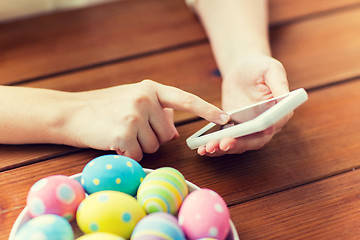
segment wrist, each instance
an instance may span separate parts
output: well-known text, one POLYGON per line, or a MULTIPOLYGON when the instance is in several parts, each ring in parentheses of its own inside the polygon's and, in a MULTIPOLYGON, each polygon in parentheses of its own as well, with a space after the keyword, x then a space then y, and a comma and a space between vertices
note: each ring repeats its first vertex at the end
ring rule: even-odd
POLYGON ((258 64, 263 65, 265 61, 266 62, 272 59, 271 55, 268 51, 259 49, 253 50, 247 49, 238 54, 235 54, 226 59, 226 61, 222 62, 226 64, 219 64, 219 70, 220 70, 223 81, 231 81, 233 77, 237 78, 238 73, 239 69, 242 69, 250 67, 249 65, 253 66, 258 64))
POLYGON ((85 147, 81 140, 82 130, 85 126, 86 123, 82 121, 81 117, 85 111, 89 110, 86 103, 85 99, 82 97, 82 93, 73 93, 67 92, 63 94, 62 101, 56 104, 58 108, 57 115, 54 119, 52 126, 53 131, 52 135, 53 143, 60 144, 68 145, 78 147, 85 147))

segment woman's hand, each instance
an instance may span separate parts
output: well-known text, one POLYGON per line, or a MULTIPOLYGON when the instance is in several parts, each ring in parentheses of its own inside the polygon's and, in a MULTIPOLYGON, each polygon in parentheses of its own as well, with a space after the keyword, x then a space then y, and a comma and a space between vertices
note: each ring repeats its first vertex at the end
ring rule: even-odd
MULTIPOLYGON (((222 91, 222 101, 223 109, 227 111, 243 107, 262 101, 285 94, 289 92, 288 84, 284 68, 280 62, 266 55, 260 54, 245 56, 233 64, 223 76, 222 91)), ((278 133, 292 115, 292 113, 268 129, 264 131, 246 136, 237 138, 232 138, 228 137, 224 138, 219 141, 210 141, 204 146, 198 148, 198 154, 210 156, 219 156, 225 154, 237 154, 242 153, 248 150, 255 150, 260 148, 270 141, 273 136, 278 133)))
POLYGON ((151 153, 156 152, 160 145, 175 138, 179 135, 174 125, 173 118, 173 109, 188 111, 200 116, 210 121, 220 124, 224 124, 229 120, 229 116, 219 109, 194 95, 173 87, 163 85, 150 80, 145 80, 139 83, 119 86, 110 88, 73 94, 76 110, 69 113, 69 118, 65 126, 65 144, 81 147, 89 147, 104 150, 115 150, 118 154, 127 156, 140 161, 144 153, 151 153))

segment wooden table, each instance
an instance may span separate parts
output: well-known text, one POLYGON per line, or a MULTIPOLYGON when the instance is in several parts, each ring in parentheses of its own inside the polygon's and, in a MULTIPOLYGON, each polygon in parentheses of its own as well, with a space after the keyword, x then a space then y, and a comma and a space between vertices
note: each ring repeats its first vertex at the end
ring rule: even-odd
MULTIPOLYGON (((176 112, 175 118, 181 137, 163 146, 154 154, 145 156, 141 163, 143 167, 154 168, 165 166, 175 167, 183 173, 187 179, 201 187, 214 189, 225 199, 241 239, 359 239, 360 229, 360 60, 360 0, 329 1, 323 0, 316 1, 270 0, 271 39, 273 55, 285 64, 291 89, 305 87, 309 94, 309 101, 298 109, 293 117, 280 134, 261 150, 248 152, 244 154, 213 158, 201 157, 187 148, 184 140, 205 122, 188 113, 176 112)), ((207 40, 201 25, 181 0, 131 0, 0 24, 0 84, 57 89, 69 91, 81 91, 140 81, 147 78, 178 87, 196 94, 208 101, 220 106, 220 88, 221 80, 214 72, 216 66, 207 40)), ((70 175, 81 172, 86 163, 95 157, 106 153, 100 151, 53 145, 32 145, 18 146, 0 145, 0 239, 6 239, 17 216, 24 207, 27 193, 31 185, 41 178, 55 174, 70 175)))

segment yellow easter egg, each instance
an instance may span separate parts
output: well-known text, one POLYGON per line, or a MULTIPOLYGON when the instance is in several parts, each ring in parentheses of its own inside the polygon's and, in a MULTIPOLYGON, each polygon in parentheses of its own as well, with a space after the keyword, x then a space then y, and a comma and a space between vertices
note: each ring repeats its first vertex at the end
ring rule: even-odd
POLYGON ((144 210, 134 197, 124 193, 115 191, 101 191, 92 194, 83 200, 78 209, 76 217, 79 228, 85 233, 100 232, 112 233, 120 236, 126 239, 129 239, 135 226, 146 214, 144 210))
POLYGON ((76 239, 77 240, 125 240, 124 238, 114 234, 110 233, 94 232, 96 233, 93 233, 87 234, 76 239))

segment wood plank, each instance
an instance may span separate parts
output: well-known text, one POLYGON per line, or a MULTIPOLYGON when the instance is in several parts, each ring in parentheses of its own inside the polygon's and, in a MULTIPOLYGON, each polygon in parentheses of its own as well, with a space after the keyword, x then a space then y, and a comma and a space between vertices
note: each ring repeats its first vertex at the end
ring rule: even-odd
MULTIPOLYGON (((200 24, 194 16, 187 8, 182 0, 133 0, 116 2, 88 8, 53 14, 23 20, 0 24, 0 66, 2 70, 0 74, 0 84, 7 84, 26 79, 30 79, 56 73, 103 63, 109 61, 120 60, 127 57, 159 50, 177 45, 206 39, 205 34, 200 24)), ((314 3, 310 0, 303 1, 273 0, 270 4, 270 18, 272 23, 283 22, 288 22, 294 19, 326 10, 341 8, 345 8, 359 2, 359 0, 349 0, 330 3, 324 0, 314 3)))
MULTIPOLYGON (((282 61, 287 70, 289 82, 292 89, 301 87, 310 88, 335 82, 341 80, 360 76, 360 62, 356 60, 360 55, 360 36, 356 35, 355 29, 360 29, 360 7, 356 9, 342 12, 338 14, 281 27, 271 32, 274 56, 282 61)), ((201 45, 155 55, 80 72, 29 83, 21 84, 24 86, 50 88, 68 91, 81 91, 140 81, 146 77, 167 84, 176 86, 196 94, 219 106, 220 102, 220 91, 221 81, 213 73, 216 67, 210 48, 206 43, 201 45)))
POLYGON ((360 232, 360 197, 360 188, 358 187, 360 179, 359 169, 353 171, 299 187, 251 201, 230 207, 232 218, 237 228, 241 240, 259 239, 263 240, 270 239, 347 239, 358 239, 360 232))
POLYGON ((54 157, 76 152, 81 150, 76 148, 67 146, 59 145, 42 144, 24 145, 0 145, 0 172, 3 171, 21 166, 25 164, 30 164, 36 162, 43 161, 54 157))
POLYGON ((0 77, 1 84, 11 83, 17 81, 68 70, 115 59, 123 58, 176 45, 203 39, 205 35, 200 25, 182 0, 136 0, 131 1, 119 1, 78 10, 47 15, 24 20, 0 24, 0 68, 2 69, 0 77))
MULTIPOLYGON (((309 21, 308 23, 294 24, 292 29, 287 26, 282 28, 289 30, 289 34, 276 33, 278 38, 273 50, 279 58, 283 58, 283 62, 287 68, 290 84, 292 89, 300 87, 310 88, 337 81, 358 76, 360 69, 360 64, 358 60, 360 45, 359 36, 354 36, 350 42, 348 38, 353 34, 355 26, 360 27, 360 21, 354 25, 356 21, 354 17, 359 15, 360 9, 342 12, 339 16, 326 17, 321 21, 317 19, 309 21), (332 38, 315 47, 312 43, 317 42, 332 34, 332 38), (336 25, 336 28, 320 32, 323 25, 336 25), (312 46, 313 50, 307 55, 305 47, 312 46), (343 34, 336 34, 333 30, 344 29, 343 34), (313 30, 307 35, 301 33, 310 28, 313 30), (329 62, 325 68, 321 66, 325 61, 329 62), (333 52, 344 53, 334 57, 333 52), (347 38, 350 44, 344 44, 347 38)), ((176 86, 187 91, 197 94, 206 100, 220 106, 220 95, 221 79, 212 73, 216 68, 208 43, 203 45, 191 47, 112 65, 25 84, 22 86, 50 88, 69 91, 81 91, 112 86, 119 84, 137 82, 145 76, 163 83, 176 86)), ((4 169, 28 162, 33 161, 53 155, 61 155, 63 148, 58 146, 51 152, 52 147, 35 147, 38 150, 30 151, 34 147, 20 146, 11 147, 5 146, 0 146, 1 156, 0 169, 4 169), (15 151, 17 155, 14 157, 15 151)), ((176 112, 175 122, 187 121, 195 116, 185 112, 176 112)), ((65 147, 64 152, 69 151, 65 147)))
POLYGON ((360 7, 322 17, 300 22, 274 29, 271 33, 271 38, 273 55, 283 63, 287 71, 289 80, 293 87, 297 87, 302 85, 308 88, 342 79, 347 79, 356 76, 360 76, 360 62, 356 60, 360 55, 360 37, 357 30, 360 29, 360 7))
MULTIPOLYGON (((359 80, 336 86, 312 92, 308 103, 297 110, 293 118, 280 134, 275 137, 272 142, 261 150, 249 152, 245 154, 214 158, 201 157, 197 155, 195 151, 190 151, 185 144, 185 139, 204 123, 199 122, 179 127, 181 137, 165 145, 155 154, 147 155, 141 163, 143 167, 156 169, 165 166, 175 167, 183 173, 185 178, 201 187, 213 189, 223 196, 228 205, 232 205, 245 201, 265 196, 272 193, 284 190, 328 177, 360 167, 358 160, 360 156, 360 137, 358 133, 360 129, 358 118, 360 110, 356 105, 359 101, 360 79, 359 80), (328 103, 331 98, 332 104, 328 103)), ((69 175, 80 172, 87 162, 94 157, 104 153, 99 151, 88 150, 82 152, 45 161, 0 173, 0 185, 2 192, 6 192, 6 195, 0 195, 0 204, 2 212, 7 215, 0 216, 5 219, 4 225, 9 227, 15 219, 9 216, 16 217, 15 213, 10 213, 24 206, 27 192, 31 185, 40 178, 50 175, 57 174, 69 175)))
POLYGON ((279 134, 265 147, 257 151, 253 151, 238 155, 215 158, 198 157, 194 151, 188 151, 184 140, 204 124, 198 123, 180 128, 182 136, 176 141, 180 142, 166 145, 153 155, 148 156, 142 163, 146 168, 150 166, 154 168, 169 165, 182 170, 189 180, 200 186, 216 190, 222 195, 228 204, 233 204, 266 195, 270 193, 286 189, 337 174, 360 166, 358 159, 360 158, 360 126, 358 118, 360 111, 358 104, 360 100, 360 79, 354 81, 311 92, 307 103, 296 110, 295 115, 279 134))
POLYGON ((343 9, 352 7, 357 6, 360 2, 359 0, 346 0, 338 1, 316 0, 318 1, 308 0, 297 1, 289 0, 269 0, 269 17, 271 25, 285 24, 292 21, 297 20, 304 19, 308 17, 317 16, 321 14, 332 12, 339 11, 343 9))

